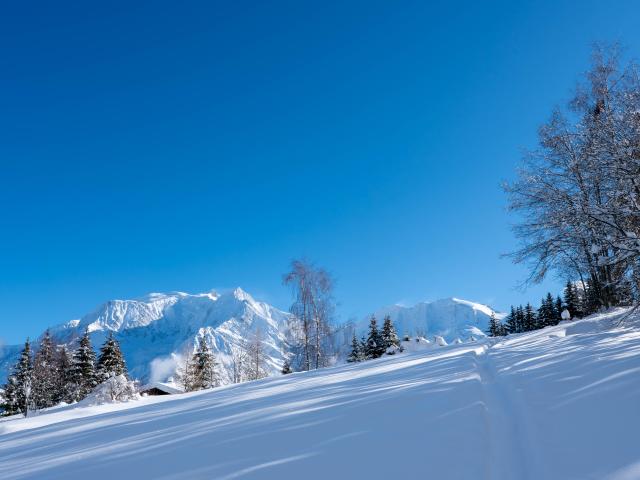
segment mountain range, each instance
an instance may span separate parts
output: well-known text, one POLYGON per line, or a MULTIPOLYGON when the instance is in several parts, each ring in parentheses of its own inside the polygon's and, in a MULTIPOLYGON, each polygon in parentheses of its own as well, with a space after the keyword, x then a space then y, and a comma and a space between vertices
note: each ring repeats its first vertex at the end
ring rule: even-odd
MULTIPOLYGON (((171 379, 187 354, 191 353, 199 337, 204 337, 222 367, 220 372, 223 383, 231 383, 235 352, 241 348, 245 341, 259 330, 266 357, 266 366, 269 373, 277 372, 283 364, 287 349, 287 336, 291 315, 266 303, 258 301, 240 288, 223 293, 211 292, 192 295, 184 292, 152 293, 136 300, 109 300, 87 315, 49 329, 56 342, 74 348, 77 339, 85 330, 89 330, 95 349, 99 347, 111 331, 119 341, 131 376, 144 381, 166 381, 171 379)), ((493 310, 484 305, 454 298, 448 298, 430 302, 422 302, 410 307, 397 305, 379 309, 375 314, 380 323, 385 315, 390 315, 400 335, 441 336, 448 341, 483 336, 493 310)), ((338 346, 343 358, 354 327, 358 335, 365 334, 369 321, 369 315, 354 325, 339 325, 338 346)), ((4 347, 0 352, 0 381, 4 381, 19 353, 21 345, 4 347)))

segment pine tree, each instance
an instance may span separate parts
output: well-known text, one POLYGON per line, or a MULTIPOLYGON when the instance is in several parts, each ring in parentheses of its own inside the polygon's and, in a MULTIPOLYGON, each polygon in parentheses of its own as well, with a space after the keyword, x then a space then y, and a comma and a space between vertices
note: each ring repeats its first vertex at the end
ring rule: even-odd
POLYGON ((13 371, 4 387, 3 402, 2 407, 5 414, 9 415, 21 413, 26 417, 29 411, 33 406, 32 397, 33 367, 30 341, 27 339, 18 361, 14 367, 13 371))
POLYGON ((198 347, 192 358, 192 372, 193 378, 192 389, 195 390, 207 389, 219 386, 219 379, 217 373, 217 363, 214 355, 209 349, 204 337, 199 337, 198 347))
POLYGON ((602 307, 602 303, 596 287, 595 282, 588 280, 586 283, 586 290, 583 295, 584 299, 582 306, 584 315, 590 315, 599 311, 602 307))
POLYGON ((502 326, 500 322, 496 317, 494 312, 493 311, 490 318, 489 327, 487 333, 490 337, 494 337, 501 336, 502 334, 502 326))
POLYGON ((400 342, 396 331, 390 316, 386 315, 384 319, 382 332, 381 335, 385 353, 389 347, 396 347, 400 345, 400 342))
POLYGON ((352 346, 350 354, 347 358, 347 362, 353 363, 354 362, 359 362, 363 360, 364 356, 361 343, 358 341, 354 332, 352 340, 352 346))
POLYGON ((57 404, 57 381, 59 374, 55 360, 55 351, 52 339, 48 329, 42 339, 39 348, 34 357, 33 374, 33 404, 36 409, 48 408, 57 404))
POLYGON ((527 303, 524 309, 524 313, 523 330, 526 331, 531 331, 537 329, 537 322, 536 315, 530 303, 527 303))
POLYGON ((20 413, 18 395, 18 388, 16 376, 13 374, 7 378, 7 383, 3 385, 3 392, 0 398, 0 414, 5 415, 12 415, 20 413))
POLYGON ((385 350, 383 341, 380 333, 377 327, 377 321, 375 317, 376 316, 372 316, 370 321, 369 332, 366 343, 366 347, 365 352, 366 357, 371 359, 378 358, 383 355, 385 350))
POLYGON ((524 309, 522 305, 519 305, 516 309, 516 317, 517 333, 520 333, 524 331, 525 318, 524 309))
POLYGON ((285 375, 292 373, 292 370, 290 365, 289 360, 285 360, 281 371, 282 374, 285 375))
POLYGON ((88 330, 86 330, 80 340, 78 349, 73 353, 73 366, 75 389, 73 400, 78 401, 84 398, 94 389, 97 384, 96 372, 95 371, 96 356, 92 346, 88 330))
POLYGON ((577 290, 575 286, 571 281, 567 281, 564 291, 564 303, 567 310, 568 310, 572 317, 578 317, 579 309, 579 303, 580 301, 577 290))
POLYGON ((558 324, 562 319, 562 313, 564 309, 563 303, 561 298, 558 295, 555 301, 555 308, 556 322, 554 323, 558 324))
POLYGON ((507 334, 517 333, 518 329, 516 309, 512 305, 510 311, 510 312, 506 319, 504 328, 507 334))
POLYGON ((55 403, 57 404, 61 402, 70 403, 74 402, 74 393, 75 389, 73 363, 72 357, 64 345, 58 351, 56 357, 56 367, 57 375, 55 391, 55 403))
POLYGON ((108 337, 100 350, 100 356, 97 363, 96 372, 97 382, 102 383, 112 376, 124 375, 127 376, 127 371, 125 362, 118 342, 114 337, 111 331, 108 337))

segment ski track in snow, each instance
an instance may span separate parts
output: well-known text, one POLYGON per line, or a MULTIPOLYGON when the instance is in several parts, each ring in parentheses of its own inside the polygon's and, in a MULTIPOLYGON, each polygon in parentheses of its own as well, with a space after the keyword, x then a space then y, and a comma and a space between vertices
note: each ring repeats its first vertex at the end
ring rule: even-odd
POLYGON ((181 479, 366 478, 528 480, 606 479, 619 480, 640 479, 640 450, 636 447, 640 425, 640 318, 615 326, 620 311, 504 339, 442 347, 317 371, 268 379, 189 394, 151 398, 119 405, 57 408, 27 419, 13 417, 0 422, 0 479, 87 479, 138 478, 181 479))

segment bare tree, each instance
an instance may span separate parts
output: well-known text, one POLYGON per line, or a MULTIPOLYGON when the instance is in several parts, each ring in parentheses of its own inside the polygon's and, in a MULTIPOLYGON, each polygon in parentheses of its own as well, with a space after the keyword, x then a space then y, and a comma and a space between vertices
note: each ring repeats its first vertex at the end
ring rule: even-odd
POLYGON ((266 366, 266 356, 264 352, 263 337, 259 328, 249 338, 246 344, 246 359, 244 363, 244 375, 247 380, 255 380, 266 377, 268 373, 266 366))
POLYGON ((581 282, 583 290, 602 307, 637 301, 640 288, 640 75, 635 63, 621 69, 618 49, 595 47, 592 67, 565 111, 557 110, 539 130, 539 149, 527 154, 516 182, 505 187, 510 197, 510 209, 521 216, 514 232, 521 241, 521 247, 511 255, 515 262, 529 264, 531 273, 530 282, 539 282, 552 270, 581 282))
POLYGON ((291 265, 291 269, 283 278, 283 283, 291 287, 294 295, 294 301, 290 310, 293 315, 293 324, 291 330, 294 335, 294 348, 299 344, 302 356, 302 369, 308 371, 313 364, 316 369, 326 365, 326 340, 330 335, 330 319, 333 313, 333 302, 332 298, 333 282, 331 277, 324 269, 316 267, 311 263, 305 260, 294 260, 291 265))

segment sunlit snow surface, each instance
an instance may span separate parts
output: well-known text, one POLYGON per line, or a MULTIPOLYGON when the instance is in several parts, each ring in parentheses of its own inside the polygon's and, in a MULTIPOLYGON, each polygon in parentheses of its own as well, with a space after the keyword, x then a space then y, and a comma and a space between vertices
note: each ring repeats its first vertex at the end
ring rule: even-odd
POLYGON ((493 345, 486 341, 438 347, 310 373, 301 373, 197 393, 144 399, 120 405, 60 408, 28 419, 11 418, 0 422, 0 478, 75 479, 151 478, 166 479, 300 478, 309 479, 345 478, 536 479, 640 479, 640 321, 636 318, 616 327, 620 312, 507 338, 493 345))

